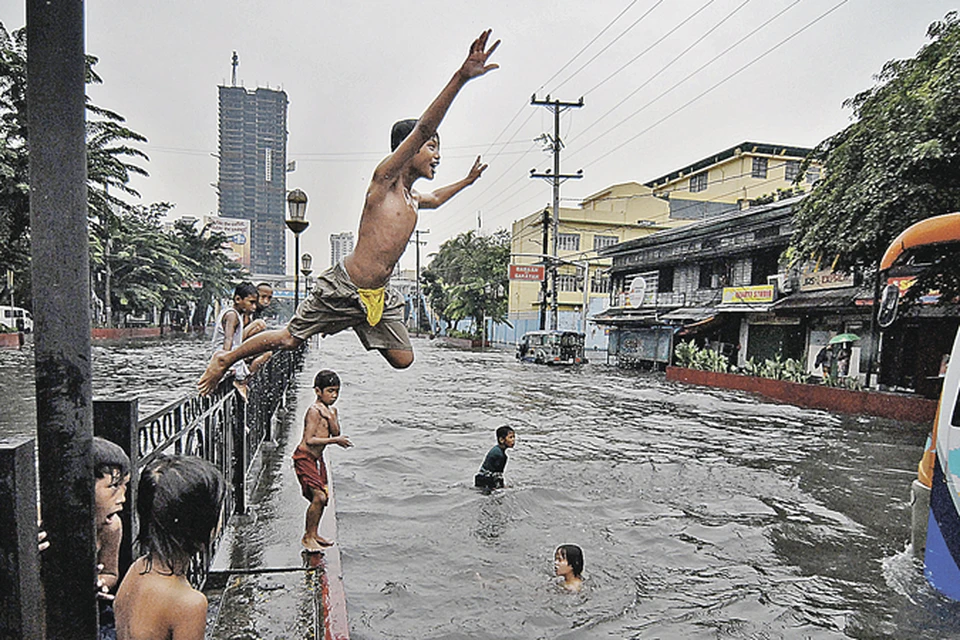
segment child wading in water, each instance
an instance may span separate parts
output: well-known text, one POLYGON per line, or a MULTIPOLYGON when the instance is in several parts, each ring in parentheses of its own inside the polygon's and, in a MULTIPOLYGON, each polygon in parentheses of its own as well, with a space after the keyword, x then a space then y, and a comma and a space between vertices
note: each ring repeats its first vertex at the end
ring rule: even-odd
POLYGON ((554 561, 555 574, 563 578, 562 586, 569 591, 574 592, 580 592, 582 585, 583 555, 580 546, 569 544, 565 544, 558 547, 555 552, 554 561))
POLYGON ((498 444, 489 450, 479 471, 475 476, 475 486, 479 488, 494 489, 504 487, 503 474, 507 460, 506 449, 514 447, 516 439, 514 429, 508 426, 502 426, 497 429, 496 434, 498 444))
MULTIPOLYGON (((222 350, 229 351, 237 349, 243 342, 245 320, 249 319, 257 307, 259 296, 257 288, 250 282, 243 282, 235 288, 233 296, 233 305, 224 309, 219 316, 217 320, 212 341, 219 354, 222 350)), ((235 377, 234 384, 243 397, 247 396, 246 379, 251 371, 244 359, 239 359, 229 367, 233 372, 235 377)))
POLYGON ((138 486, 137 509, 140 520, 139 544, 142 555, 131 565, 122 582, 115 601, 117 640, 172 638, 179 640, 203 640, 206 626, 207 598, 192 587, 185 576, 193 557, 209 542, 220 520, 225 487, 221 475, 213 465, 203 459, 191 456, 161 456, 143 469, 138 486))
POLYGON ((346 448, 353 445, 348 438, 341 435, 337 409, 332 406, 339 397, 340 381, 336 373, 330 370, 322 370, 315 375, 314 388, 317 399, 308 409, 305 418, 303 436, 292 456, 295 470, 303 495, 310 503, 305 515, 305 530, 301 542, 306 551, 312 553, 320 552, 325 547, 334 543, 320 536, 318 530, 321 517, 329 499, 327 472, 323 457, 324 448, 331 443, 346 448))
POLYGON ((200 394, 207 395, 213 391, 224 374, 235 362, 269 351, 294 348, 311 335, 318 333, 330 335, 352 327, 367 350, 377 349, 393 367, 403 369, 413 364, 413 352, 403 321, 404 297, 386 285, 416 226, 419 209, 437 208, 478 179, 486 167, 478 158, 465 178, 429 193, 419 193, 412 188, 415 181, 421 178, 433 179, 440 160, 440 146, 437 129, 455 97, 467 82, 499 67, 486 61, 499 45, 499 40, 487 49, 489 30, 482 33, 472 44, 467 59, 418 120, 397 122, 393 127, 391 145, 392 152, 375 170, 366 194, 354 251, 340 263, 318 276, 316 284, 285 328, 259 332, 236 349, 217 351, 197 384, 200 394))

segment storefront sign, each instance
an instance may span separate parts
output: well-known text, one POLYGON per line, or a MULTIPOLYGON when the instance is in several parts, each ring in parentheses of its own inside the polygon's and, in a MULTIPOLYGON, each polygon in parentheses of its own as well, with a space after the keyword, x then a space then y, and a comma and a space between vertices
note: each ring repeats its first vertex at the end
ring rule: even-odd
POLYGON ((760 304, 768 304, 774 301, 774 285, 756 285, 758 286, 734 287, 724 287, 722 294, 722 304, 743 304, 747 305, 760 304))
POLYGON ((541 265, 521 265, 511 264, 509 267, 509 280, 532 281, 543 281, 545 278, 545 267, 541 265))
MULTIPOLYGON (((913 286, 916 281, 916 276, 908 276, 904 277, 894 277, 888 278, 887 283, 896 285, 899 289, 901 299, 905 293, 913 286)), ((920 296, 919 302, 923 304, 936 304, 940 297, 940 292, 935 290, 931 290, 920 296)))
POLYGON ((848 273, 836 272, 832 270, 814 271, 804 272, 800 279, 800 291, 812 291, 830 289, 851 287, 855 285, 854 277, 853 273, 848 273))

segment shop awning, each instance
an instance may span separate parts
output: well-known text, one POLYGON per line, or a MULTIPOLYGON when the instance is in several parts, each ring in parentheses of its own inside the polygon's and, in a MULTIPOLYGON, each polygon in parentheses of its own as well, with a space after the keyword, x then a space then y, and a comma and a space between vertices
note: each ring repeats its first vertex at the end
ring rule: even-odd
POLYGON ((772 305, 771 310, 777 313, 787 312, 820 311, 858 310, 862 307, 862 303, 858 304, 858 300, 872 300, 872 291, 862 287, 844 287, 844 288, 797 292, 783 298, 772 305))
POLYGON ((683 307, 661 315, 660 319, 667 322, 698 322, 709 318, 715 315, 717 311, 713 308, 689 307, 683 307))
POLYGON ((604 325, 621 326, 625 325, 650 326, 658 323, 658 318, 655 310, 651 309, 639 310, 621 307, 610 308, 596 315, 589 317, 588 320, 597 324, 604 325))

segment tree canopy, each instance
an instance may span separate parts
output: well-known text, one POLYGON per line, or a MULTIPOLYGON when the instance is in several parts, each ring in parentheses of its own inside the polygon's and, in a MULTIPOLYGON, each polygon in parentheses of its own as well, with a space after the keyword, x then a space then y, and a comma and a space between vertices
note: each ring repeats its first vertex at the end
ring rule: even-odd
POLYGON ((875 86, 847 100, 844 105, 853 111, 854 123, 820 143, 808 159, 821 162, 825 175, 799 205, 792 248, 798 255, 835 264, 835 268, 874 268, 891 240, 909 225, 929 217, 960 210, 960 28, 957 13, 953 11, 927 29, 928 42, 913 59, 888 61, 877 76, 875 86))
POLYGON ((482 326, 484 318, 491 318, 495 322, 505 322, 507 315, 508 270, 510 251, 510 234, 502 229, 489 236, 480 235, 471 230, 460 234, 442 244, 436 256, 422 274, 425 295, 429 301, 434 312, 451 325, 468 317, 472 319, 475 329, 482 326))

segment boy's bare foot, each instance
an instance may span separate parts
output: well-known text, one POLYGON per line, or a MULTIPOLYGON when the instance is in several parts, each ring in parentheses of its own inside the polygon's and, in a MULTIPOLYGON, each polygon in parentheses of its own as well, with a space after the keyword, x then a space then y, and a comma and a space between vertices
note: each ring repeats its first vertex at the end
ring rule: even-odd
POLYGON ((247 400, 248 394, 248 389, 246 383, 235 380, 233 384, 237 390, 244 402, 248 401, 247 400))
POLYGON ((318 553, 322 552, 324 547, 328 547, 333 545, 333 542, 317 536, 310 536, 304 535, 301 541, 301 543, 305 551, 309 553, 318 553))
POLYGON ((220 380, 223 376, 227 368, 226 364, 223 360, 223 356, 229 352, 221 350, 215 352, 208 366, 198 382, 197 387, 198 391, 201 396, 206 396, 211 394, 216 388, 220 380))

